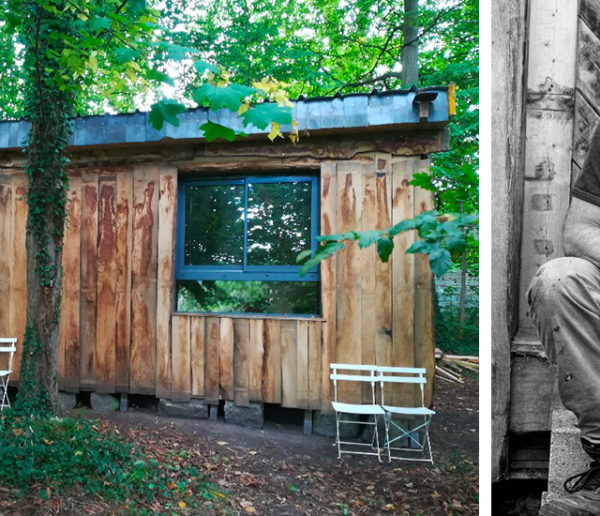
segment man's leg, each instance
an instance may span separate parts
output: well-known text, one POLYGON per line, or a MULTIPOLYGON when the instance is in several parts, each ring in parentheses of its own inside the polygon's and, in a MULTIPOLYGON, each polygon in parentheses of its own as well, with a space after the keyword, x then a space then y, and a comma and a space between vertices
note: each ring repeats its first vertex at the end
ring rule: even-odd
MULTIPOLYGON (((583 450, 600 464, 600 269, 585 260, 574 258, 560 258, 547 263, 539 269, 532 281, 527 295, 530 308, 530 314, 537 327, 538 333, 550 361, 557 371, 559 394, 565 407, 575 413, 581 433, 583 450)), ((600 469, 591 468, 591 473, 582 479, 576 493, 546 504, 540 513, 547 516, 570 515, 584 516, 600 514, 600 469)))

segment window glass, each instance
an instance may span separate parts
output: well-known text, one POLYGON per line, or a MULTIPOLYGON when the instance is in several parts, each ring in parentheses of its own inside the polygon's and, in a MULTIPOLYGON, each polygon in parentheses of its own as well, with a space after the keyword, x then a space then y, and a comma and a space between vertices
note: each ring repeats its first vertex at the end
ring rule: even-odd
POLYGON ((315 315, 320 313, 320 295, 319 282, 315 281, 292 282, 278 281, 229 281, 217 280, 213 281, 179 280, 177 284, 177 311, 184 312, 248 313, 280 314, 297 315, 315 315))
POLYGON ((241 265, 243 261, 244 218, 244 184, 212 185, 208 184, 199 186, 187 186, 185 194, 185 222, 184 265, 241 265))
POLYGON ((266 183, 249 183, 248 190, 247 265, 296 265, 296 256, 303 250, 311 248, 311 183, 307 181, 296 182, 266 183))

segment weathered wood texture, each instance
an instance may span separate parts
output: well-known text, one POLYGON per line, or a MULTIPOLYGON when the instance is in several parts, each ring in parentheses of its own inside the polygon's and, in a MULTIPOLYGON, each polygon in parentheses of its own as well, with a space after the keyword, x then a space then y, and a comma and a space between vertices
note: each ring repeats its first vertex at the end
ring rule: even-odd
MULTIPOLYGON (((423 365, 430 371, 426 402, 431 403, 433 363, 431 273, 425 259, 403 253, 415 237, 409 234, 397 239, 397 249, 389 263, 381 263, 374 247, 361 251, 355 244, 322 264, 322 318, 239 316, 174 313, 174 258, 178 169, 161 164, 79 169, 73 172, 69 197, 69 219, 65 234, 63 315, 61 327, 59 376, 61 389, 74 392, 85 390, 147 394, 181 401, 196 397, 215 403, 224 398, 242 406, 255 402, 277 403, 292 408, 331 410, 330 363, 336 361, 390 365, 423 365)), ((408 182, 414 172, 428 166, 428 160, 395 158, 383 152, 362 155, 358 160, 320 163, 321 233, 328 234, 346 230, 384 228, 432 207, 427 192, 415 192, 408 182)), ((8 309, 0 309, 0 334, 22 336, 24 324, 24 241, 17 237, 24 234, 26 215, 22 174, 9 171, 0 174, 0 243, 12 244, 12 252, 0 257, 0 294, 12 299, 8 309)), ((413 401, 416 392, 400 389, 389 394, 396 402, 413 401)), ((357 388, 344 393, 366 401, 368 392, 357 388)))
POLYGON ((492 112, 492 153, 494 157, 492 164, 493 219, 504 222, 494 226, 494 237, 492 241, 492 422, 492 479, 497 480, 506 475, 507 469, 511 358, 510 353, 511 340, 516 331, 518 299, 520 244, 523 189, 523 171, 525 139, 526 47, 527 33, 527 0, 509 0, 492 3, 492 17, 495 29, 492 38, 493 74, 496 80, 492 81, 492 93, 494 100, 494 108, 492 112))

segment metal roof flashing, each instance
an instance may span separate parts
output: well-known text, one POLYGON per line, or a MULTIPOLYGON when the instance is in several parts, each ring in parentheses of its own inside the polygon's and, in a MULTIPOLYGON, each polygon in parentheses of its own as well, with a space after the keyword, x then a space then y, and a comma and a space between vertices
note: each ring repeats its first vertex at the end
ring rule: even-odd
MULTIPOLYGON (((294 101, 293 115, 300 132, 307 131, 311 134, 336 134, 398 130, 427 130, 446 126, 451 118, 453 107, 453 87, 443 86, 428 88, 352 94, 341 96, 298 99, 294 101)), ((205 108, 191 108, 179 116, 179 126, 166 125, 160 130, 154 129, 150 123, 148 111, 124 114, 77 117, 73 119, 73 130, 70 140, 71 147, 79 147, 142 143, 157 143, 163 141, 203 140, 204 132, 198 128, 207 121, 218 123, 253 136, 266 135, 267 131, 252 126, 244 128, 237 114, 226 109, 213 112, 205 108)), ((30 122, 20 121, 0 121, 0 150, 15 150, 23 147, 30 129, 30 122)), ((281 126, 284 134, 291 131, 291 126, 281 126)))

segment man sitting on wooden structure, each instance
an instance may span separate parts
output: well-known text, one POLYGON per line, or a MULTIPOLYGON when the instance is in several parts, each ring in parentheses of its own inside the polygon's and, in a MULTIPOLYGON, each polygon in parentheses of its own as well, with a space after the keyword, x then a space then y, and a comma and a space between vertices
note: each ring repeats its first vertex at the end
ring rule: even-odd
POLYGON ((530 314, 534 321, 547 355, 557 372, 559 394, 564 406, 577 416, 583 450, 593 459, 588 471, 570 478, 565 483, 567 495, 544 504, 539 514, 545 516, 591 516, 600 514, 600 125, 595 131, 583 169, 572 190, 573 198, 563 229, 563 244, 565 257, 549 261, 540 268, 532 280, 528 294, 530 314))

